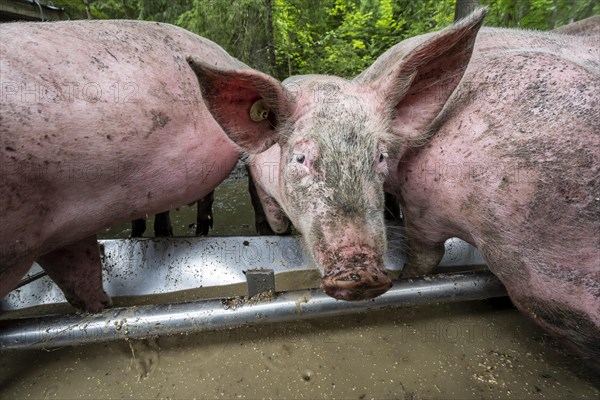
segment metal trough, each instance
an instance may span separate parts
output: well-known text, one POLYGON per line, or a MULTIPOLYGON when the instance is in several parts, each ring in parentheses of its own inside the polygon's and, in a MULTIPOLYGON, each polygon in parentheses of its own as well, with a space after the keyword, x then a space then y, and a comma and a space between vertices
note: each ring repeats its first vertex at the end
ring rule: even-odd
POLYGON ((99 314, 86 316, 74 315, 50 316, 0 322, 0 350, 34 348, 38 349, 124 339, 141 339, 150 337, 230 328, 253 324, 260 324, 330 316, 338 316, 363 311, 375 310, 387 307, 404 307, 443 302, 474 300, 502 296, 506 294, 500 282, 489 271, 475 271, 461 274, 440 275, 424 279, 399 281, 385 294, 373 300, 354 302, 338 301, 316 290, 306 290, 279 294, 277 298, 242 302, 229 302, 222 300, 211 300, 172 304, 143 306, 108 310, 99 314))
MULTIPOLYGON (((138 306, 114 308, 95 315, 74 314, 66 307, 63 294, 48 277, 43 277, 13 291, 0 304, 0 349, 47 348, 130 338, 135 339, 154 336, 230 328, 250 324, 339 315, 388 307, 403 307, 428 303, 481 299, 506 295, 503 287, 490 272, 481 271, 451 275, 444 274, 426 279, 399 281, 384 295, 370 301, 350 302, 337 301, 316 290, 299 290, 307 287, 278 287, 277 279, 291 272, 309 272, 314 270, 297 237, 229 237, 107 240, 100 241, 103 264, 104 287, 117 303, 138 306), (276 292, 286 291, 266 299, 237 297, 233 300, 200 300, 195 290, 213 288, 212 297, 247 296, 246 282, 252 283, 248 271, 255 269, 273 270, 276 292), (42 315, 48 311, 39 307, 62 303, 69 314, 42 315), (194 292, 191 297, 181 294, 194 292), (37 315, 23 319, 23 315, 37 315)), ((480 265, 485 263, 476 250, 457 238, 446 242, 446 254, 439 266, 480 265)), ((392 246, 385 259, 387 269, 398 274, 406 261, 400 246, 392 246)), ((40 272, 39 266, 34 265, 29 276, 40 272)), ((261 271, 254 276, 269 277, 261 271)), ((274 282, 271 276, 267 282, 274 282)))

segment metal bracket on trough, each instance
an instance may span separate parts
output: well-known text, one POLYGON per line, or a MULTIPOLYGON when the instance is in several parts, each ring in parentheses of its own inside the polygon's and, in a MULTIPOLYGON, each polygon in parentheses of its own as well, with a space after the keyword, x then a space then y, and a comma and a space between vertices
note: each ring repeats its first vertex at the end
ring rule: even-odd
POLYGON ((252 269, 246 271, 246 275, 248 291, 248 296, 253 297, 261 293, 268 292, 275 292, 275 279, 274 270, 270 269, 252 269))

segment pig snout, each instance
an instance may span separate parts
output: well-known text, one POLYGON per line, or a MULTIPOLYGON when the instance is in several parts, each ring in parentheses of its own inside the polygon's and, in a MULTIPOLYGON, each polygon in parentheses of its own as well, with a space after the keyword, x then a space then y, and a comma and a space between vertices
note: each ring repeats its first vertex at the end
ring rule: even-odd
POLYGON ((364 254, 356 254, 348 259, 339 261, 337 265, 326 271, 321 281, 321 289, 328 295, 339 300, 353 301, 370 299, 378 296, 386 292, 392 285, 392 281, 384 270, 382 259, 364 254))

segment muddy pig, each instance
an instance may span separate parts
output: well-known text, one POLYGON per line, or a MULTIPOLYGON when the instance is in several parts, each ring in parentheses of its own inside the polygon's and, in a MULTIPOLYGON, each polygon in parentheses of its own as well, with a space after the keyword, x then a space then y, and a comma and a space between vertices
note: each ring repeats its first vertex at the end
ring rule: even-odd
MULTIPOLYGON (((464 23, 435 34, 422 36, 394 47, 355 80, 360 84, 390 91, 389 73, 397 83, 407 80, 405 67, 411 64, 414 76, 389 106, 394 108, 392 127, 400 140, 399 164, 391 165, 386 187, 401 198, 410 250, 405 276, 423 275, 431 271, 443 257, 445 239, 458 236, 481 250, 490 269, 503 283, 516 307, 547 331, 596 364, 600 358, 600 133, 600 45, 598 37, 570 37, 549 33, 483 28, 475 40, 472 58, 468 58, 471 39, 453 45, 439 41, 463 30, 464 23), (462 81, 451 77, 466 68, 462 81), (421 51, 433 56, 419 58, 421 51), (439 93, 453 93, 447 99, 439 93)), ((466 30, 467 38, 475 32, 466 30)))
MULTIPOLYGON (((269 86, 257 87, 254 82, 268 82, 271 87, 280 85, 274 79, 250 68, 230 56, 213 42, 171 25, 136 21, 79 21, 54 23, 9 23, 0 25, 0 167, 0 296, 6 296, 36 260, 59 286, 71 304, 86 311, 98 311, 111 303, 102 286, 100 256, 95 233, 107 226, 190 203, 209 194, 233 169, 240 154, 238 146, 228 138, 206 108, 196 75, 186 61, 186 56, 193 55, 215 68, 234 71, 242 78, 235 102, 241 113, 222 116, 237 121, 250 118, 249 109, 258 98, 272 99, 269 86)), ((271 118, 251 124, 251 131, 272 130, 275 122, 271 118)), ((269 108, 277 111, 277 102, 270 102, 269 108)))
MULTIPOLYGON (((386 242, 383 220, 383 188, 401 198, 410 255, 404 276, 428 274, 440 261, 446 239, 457 236, 480 249, 490 268, 506 286, 515 305, 535 322, 592 359, 600 359, 600 169, 599 38, 502 29, 479 29, 485 12, 479 10, 466 19, 442 31, 408 39, 391 48, 363 73, 351 80, 319 75, 292 77, 282 83, 288 92, 286 114, 279 117, 279 143, 253 158, 269 221, 276 231, 286 226, 288 216, 301 232, 323 275, 322 289, 334 297, 348 300, 369 298, 384 292, 390 285, 383 272, 381 258, 386 242)), ((235 138, 244 136, 244 130, 217 117, 226 132, 235 138)), ((209 109, 219 110, 224 100, 208 99, 209 109)), ((194 68, 204 76, 210 76, 203 69, 194 68)))
POLYGON ((563 34, 569 35, 586 36, 594 36, 597 38, 600 34, 600 16, 596 15, 591 17, 562 26, 553 30, 553 32, 563 34))

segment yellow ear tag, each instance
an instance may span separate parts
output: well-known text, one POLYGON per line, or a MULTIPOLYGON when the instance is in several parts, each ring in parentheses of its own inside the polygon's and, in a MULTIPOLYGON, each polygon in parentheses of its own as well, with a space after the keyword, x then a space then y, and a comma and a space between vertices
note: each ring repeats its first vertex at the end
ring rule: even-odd
POLYGON ((269 110, 267 107, 263 99, 260 99, 255 102, 252 106, 250 110, 250 118, 255 122, 259 122, 268 118, 269 110))

